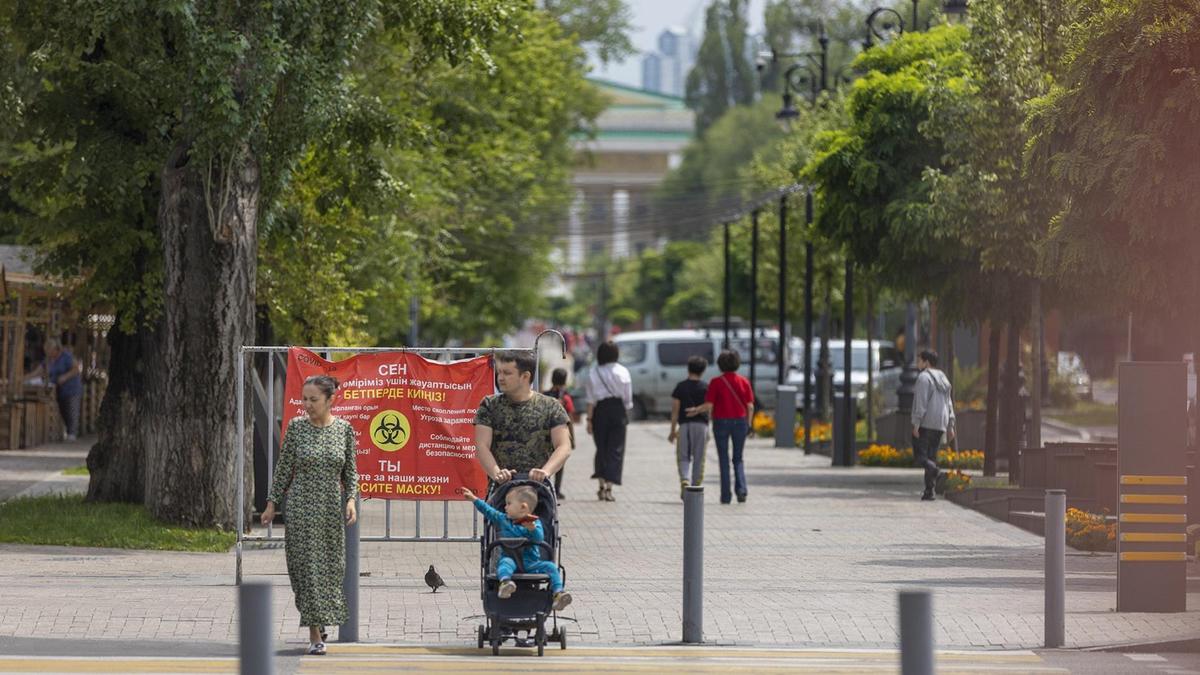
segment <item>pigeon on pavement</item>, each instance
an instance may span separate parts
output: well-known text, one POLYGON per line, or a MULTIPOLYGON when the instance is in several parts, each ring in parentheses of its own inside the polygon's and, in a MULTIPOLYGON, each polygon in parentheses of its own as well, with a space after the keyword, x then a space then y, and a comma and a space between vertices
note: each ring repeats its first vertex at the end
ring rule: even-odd
POLYGON ((425 582, 432 590, 435 594, 438 588, 446 586, 444 581, 435 569, 433 565, 429 565, 429 569, 426 573, 424 578, 425 582))

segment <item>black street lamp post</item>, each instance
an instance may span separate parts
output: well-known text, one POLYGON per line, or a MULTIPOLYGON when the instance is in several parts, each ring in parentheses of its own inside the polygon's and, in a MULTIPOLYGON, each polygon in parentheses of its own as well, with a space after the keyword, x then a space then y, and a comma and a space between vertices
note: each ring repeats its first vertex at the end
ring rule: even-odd
POLYGON ((730 234, 731 222, 724 222, 724 286, 723 309, 723 349, 729 349, 731 344, 730 336, 731 324, 731 283, 730 234))
MULTIPOLYGON (((804 405, 803 409, 804 419, 804 452, 811 455, 811 427, 813 403, 812 378, 813 350, 813 323, 812 319, 813 305, 814 252, 811 237, 807 237, 805 248, 805 294, 804 299, 805 311, 804 365, 804 405)), ((813 195, 811 188, 806 191, 805 213, 807 227, 811 229, 814 214, 813 195)))
POLYGON ((757 410, 756 368, 757 364, 757 342, 756 337, 758 305, 757 299, 758 283, 759 216, 759 212, 757 208, 751 212, 752 228, 751 257, 750 323, 749 342, 749 354, 750 358, 749 371, 752 394, 757 410))
POLYGON ((788 339, 786 302, 787 278, 787 194, 779 198, 779 249, 778 292, 778 329, 777 352, 777 385, 785 385, 788 371, 788 339))

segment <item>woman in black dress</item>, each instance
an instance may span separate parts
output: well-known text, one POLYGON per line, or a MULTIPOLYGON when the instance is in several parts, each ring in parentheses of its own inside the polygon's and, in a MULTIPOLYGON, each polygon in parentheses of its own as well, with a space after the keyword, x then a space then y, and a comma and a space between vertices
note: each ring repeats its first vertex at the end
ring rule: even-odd
POLYGON ((611 341, 606 341, 597 348, 597 361, 587 380, 586 389, 588 399, 587 416, 587 432, 594 437, 596 451, 593 478, 599 481, 598 498, 602 501, 615 501, 612 492, 612 486, 621 484, 626 435, 627 411, 633 408, 631 377, 628 370, 618 362, 619 352, 617 345, 611 341))

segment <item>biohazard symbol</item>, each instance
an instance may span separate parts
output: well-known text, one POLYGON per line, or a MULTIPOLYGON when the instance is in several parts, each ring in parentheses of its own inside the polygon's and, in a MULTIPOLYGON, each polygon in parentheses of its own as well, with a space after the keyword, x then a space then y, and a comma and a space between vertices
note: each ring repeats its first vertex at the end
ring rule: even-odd
POLYGON ((393 410, 385 410, 378 413, 371 421, 370 428, 371 440, 376 447, 385 452, 394 452, 404 448, 410 438, 411 430, 409 421, 403 413, 393 410))

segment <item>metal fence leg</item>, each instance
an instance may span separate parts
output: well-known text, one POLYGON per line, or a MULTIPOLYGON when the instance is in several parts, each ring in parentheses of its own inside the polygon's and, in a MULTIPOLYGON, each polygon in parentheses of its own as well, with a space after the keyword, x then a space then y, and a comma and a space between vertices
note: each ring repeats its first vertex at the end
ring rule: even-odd
POLYGON ((271 585, 261 582, 250 582, 241 585, 238 590, 239 602, 239 636, 240 672, 244 675, 272 675, 274 671, 273 624, 271 606, 271 585))
MULTIPOLYGON (((360 519, 352 525, 346 527, 346 561, 343 589, 347 606, 347 621, 339 627, 338 642, 357 642, 359 638, 359 592, 360 570, 360 519)), ((356 510, 361 513, 361 499, 356 496, 356 510)))
POLYGON ((899 598, 900 621, 901 667, 902 675, 932 675, 934 671, 934 646, 932 612, 932 596, 929 590, 900 591, 899 598))
POLYGON ((1065 642, 1065 525, 1066 495, 1065 490, 1045 490, 1045 521, 1044 618, 1044 642, 1046 648, 1055 648, 1064 646, 1065 642))
POLYGON ((245 421, 244 417, 245 395, 245 352, 242 348, 238 350, 237 361, 236 423, 237 500, 237 531, 236 554, 235 585, 241 585, 242 581, 243 553, 243 538, 245 527, 244 517, 245 505, 245 488, 244 484, 245 462, 245 421))
POLYGON ((684 551, 683 574, 683 643, 698 644, 703 643, 703 530, 704 526, 703 511, 703 486, 687 486, 685 490, 684 509, 684 551))

